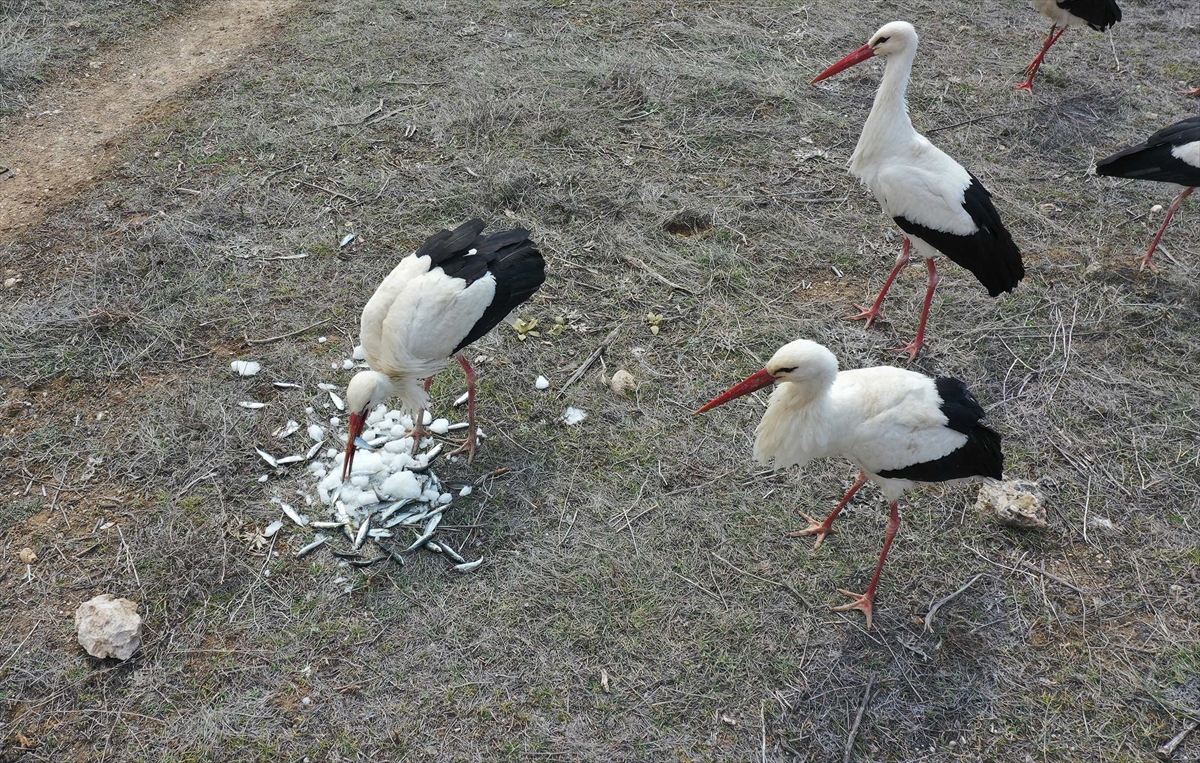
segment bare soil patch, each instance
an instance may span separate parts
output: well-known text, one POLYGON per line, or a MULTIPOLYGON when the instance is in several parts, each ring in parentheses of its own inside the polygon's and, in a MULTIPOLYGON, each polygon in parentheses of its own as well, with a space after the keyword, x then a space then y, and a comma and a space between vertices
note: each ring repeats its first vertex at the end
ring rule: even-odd
POLYGON ((66 84, 52 88, 38 100, 33 112, 14 122, 0 145, 0 232, 28 227, 90 182, 110 164, 115 154, 114 139, 152 114, 155 107, 237 61, 250 47, 260 44, 297 0, 217 0, 175 19, 141 39, 111 47, 66 84))

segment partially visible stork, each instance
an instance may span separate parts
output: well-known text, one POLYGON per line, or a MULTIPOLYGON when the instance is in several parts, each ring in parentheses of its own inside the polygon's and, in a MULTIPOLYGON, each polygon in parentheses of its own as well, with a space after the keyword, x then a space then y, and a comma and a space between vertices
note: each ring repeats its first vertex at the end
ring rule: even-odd
POLYGON ((962 481, 977 478, 1002 479, 1003 461, 1000 435, 980 423, 986 413, 961 381, 947 377, 934 379, 913 371, 884 366, 839 372, 837 359, 825 346, 806 340, 796 340, 780 348, 762 369, 697 410, 698 414, 767 386, 776 385, 756 433, 755 460, 781 467, 805 464, 816 458, 839 456, 852 461, 861 471, 858 480, 830 515, 820 524, 808 516, 811 526, 791 535, 817 535, 815 549, 833 529, 833 522, 857 490, 869 480, 878 484, 891 504, 884 546, 865 594, 840 591, 854 600, 833 610, 863 610, 868 630, 881 571, 900 523, 898 501, 904 493, 921 483, 962 481))
POLYGON ((926 259, 929 281, 916 339, 899 350, 915 358, 924 342, 924 333, 934 293, 939 280, 933 258, 936 251, 972 272, 993 298, 1016 287, 1025 274, 1020 252, 1004 226, 986 188, 972 174, 914 130, 907 111, 906 91, 918 42, 916 31, 908 22, 896 21, 881 27, 867 43, 838 61, 812 80, 813 84, 877 55, 888 59, 884 75, 850 162, 850 171, 871 189, 887 215, 907 234, 900 255, 873 305, 849 319, 867 319, 867 328, 879 316, 883 299, 901 268, 908 262, 912 246, 926 259))
POLYGON ((1033 81, 1049 49, 1062 35, 1070 25, 1086 24, 1094 30, 1103 31, 1109 28, 1121 20, 1121 10, 1115 0, 1033 0, 1034 7, 1043 15, 1052 20, 1052 26, 1041 51, 1026 68, 1027 80, 1016 87, 1033 93, 1033 81))
POLYGON ((460 351, 493 328, 516 307, 530 298, 545 281, 545 263, 527 231, 520 228, 482 236, 485 225, 482 220, 470 220, 451 232, 443 230, 428 239, 417 251, 405 258, 383 280, 363 310, 359 335, 370 369, 354 375, 348 387, 346 404, 350 412, 349 435, 343 467, 343 481, 351 471, 356 445, 369 411, 392 396, 399 397, 402 409, 415 417, 414 440, 419 440, 421 421, 428 399, 429 380, 456 356, 468 380, 468 436, 459 452, 467 451, 469 464, 473 459, 477 436, 475 421, 475 371, 460 351))
POLYGON ((1174 183, 1185 187, 1172 201, 1162 225, 1147 252, 1140 260, 1143 269, 1148 265, 1174 214, 1182 202, 1200 183, 1200 115, 1176 123, 1153 134, 1145 142, 1125 149, 1096 163, 1096 172, 1100 175, 1174 183))

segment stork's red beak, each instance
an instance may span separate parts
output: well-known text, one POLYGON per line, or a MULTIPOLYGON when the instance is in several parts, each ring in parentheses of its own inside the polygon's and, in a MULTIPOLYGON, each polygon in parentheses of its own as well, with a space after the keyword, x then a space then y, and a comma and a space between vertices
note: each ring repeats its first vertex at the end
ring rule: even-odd
POLYGON ((854 66, 874 56, 875 52, 871 45, 866 44, 852 52, 828 68, 812 80, 809 84, 814 84, 854 66))
POLYGON ((695 411, 693 415, 705 412, 732 400, 771 385, 776 381, 771 372, 764 368, 695 411))
POLYGON ((343 483, 351 473, 352 466, 356 449, 356 439, 360 436, 364 428, 365 418, 363 414, 357 413, 351 413, 349 420, 349 428, 347 444, 342 473, 342 479, 343 483))

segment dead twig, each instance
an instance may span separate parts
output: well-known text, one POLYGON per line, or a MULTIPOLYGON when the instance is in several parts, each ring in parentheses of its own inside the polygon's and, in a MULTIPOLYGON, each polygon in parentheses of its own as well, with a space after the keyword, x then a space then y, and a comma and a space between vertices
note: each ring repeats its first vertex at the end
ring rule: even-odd
POLYGON ((327 318, 299 329, 281 335, 260 339, 253 339, 245 338, 246 344, 256 345, 269 343, 294 336, 305 332, 329 322, 331 319, 327 318))
POLYGON ((619 327, 612 329, 602 342, 598 346, 567 380, 563 385, 559 392, 558 398, 562 398, 567 389, 580 378, 603 353, 611 344, 619 330, 619 327))
POLYGON ((688 287, 676 284, 660 274, 640 259, 631 255, 625 254, 621 254, 622 259, 628 263, 638 268, 643 270, 657 280, 671 288, 685 292, 694 295, 699 295, 701 292, 688 287))
POLYGON ((303 186, 328 194, 336 198, 341 198, 355 204, 360 203, 357 199, 341 192, 318 185, 301 179, 297 184, 303 186))
POLYGON ((924 626, 926 631, 932 631, 932 623, 935 615, 939 608, 951 601, 963 593, 981 578, 989 573, 979 573, 955 591, 932 605, 924 619, 924 626))
POLYGON ((274 171, 267 175, 260 183, 260 185, 265 185, 273 179, 278 176, 294 170, 303 166, 302 162, 298 162, 285 168, 274 171))
POLYGON ((875 678, 873 673, 869 678, 864 693, 863 698, 848 736, 845 751, 842 759, 843 763, 848 763, 851 759, 853 746, 865 711, 870 700, 871 692, 875 678))
POLYGON ((1192 720, 1183 729, 1170 740, 1162 745, 1156 750, 1155 755, 1159 760, 1167 761, 1171 759, 1176 749, 1184 740, 1191 733, 1200 726, 1200 721, 1192 720))

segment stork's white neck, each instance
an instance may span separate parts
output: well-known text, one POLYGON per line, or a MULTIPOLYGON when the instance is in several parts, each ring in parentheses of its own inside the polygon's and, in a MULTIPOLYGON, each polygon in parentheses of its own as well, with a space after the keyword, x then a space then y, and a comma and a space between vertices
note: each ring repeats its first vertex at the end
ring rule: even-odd
POLYGON ((871 111, 867 119, 851 159, 851 172, 860 178, 883 158, 889 156, 901 147, 908 145, 915 134, 907 109, 906 92, 916 51, 914 46, 888 56, 886 68, 871 111))

